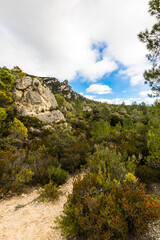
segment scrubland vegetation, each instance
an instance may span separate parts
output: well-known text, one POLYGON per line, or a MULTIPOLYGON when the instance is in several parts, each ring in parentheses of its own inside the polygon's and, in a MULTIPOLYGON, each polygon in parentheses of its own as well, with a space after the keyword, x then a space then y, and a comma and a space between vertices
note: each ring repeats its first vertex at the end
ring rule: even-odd
MULTIPOLYGON (((144 102, 138 105, 134 103, 128 106, 123 103, 119 105, 112 105, 96 102, 83 98, 66 100, 60 92, 55 95, 59 108, 66 118, 66 123, 56 123, 49 127, 36 118, 27 116, 18 116, 12 97, 12 89, 14 85, 14 80, 26 76, 18 66, 10 70, 3 66, 0 70, 0 198, 14 194, 20 194, 25 191, 31 186, 40 185, 44 187, 41 193, 42 200, 58 198, 57 187, 65 182, 69 174, 79 171, 83 171, 83 177, 79 177, 74 183, 73 192, 69 197, 64 209, 64 213, 57 221, 58 225, 69 239, 94 240, 131 240, 135 235, 145 232, 148 228, 148 224, 160 218, 160 197, 153 197, 146 194, 146 188, 152 183, 160 183, 160 103, 156 102, 148 107, 144 102)), ((148 58, 154 67, 144 73, 144 79, 151 85, 154 95, 159 96, 159 75, 159 33, 160 29, 159 0, 150 0, 149 5, 149 11, 158 20, 150 32, 147 30, 139 35, 140 40, 146 44, 149 51, 148 58)))
POLYGON ((0 197, 2 198, 8 195, 19 194, 26 191, 30 186, 34 186, 38 184, 45 188, 41 192, 42 200, 47 198, 52 199, 58 196, 57 186, 64 183, 69 175, 78 171, 83 170, 84 174, 84 178, 78 178, 73 187, 73 193, 69 196, 67 204, 65 205, 64 214, 58 221, 58 225, 62 228, 63 232, 66 236, 77 236, 81 239, 128 239, 138 233, 142 233, 147 230, 148 224, 152 222, 160 217, 160 207, 157 199, 153 198, 145 193, 145 187, 144 183, 148 185, 151 183, 160 181, 160 147, 159 143, 160 135, 160 105, 157 101, 153 106, 148 106, 144 103, 138 105, 135 103, 130 106, 124 104, 118 105, 112 105, 85 100, 72 100, 68 101, 61 95, 56 96, 60 109, 72 103, 73 109, 64 113, 67 121, 67 125, 64 123, 54 124, 49 128, 44 128, 45 124, 33 117, 17 115, 10 91, 14 85, 14 79, 24 75, 20 69, 16 70, 17 68, 10 70, 4 67, 0 69, 0 159, 0 197), (84 111, 84 106, 88 106, 92 111, 84 111), (31 127, 40 131, 30 131, 31 127))

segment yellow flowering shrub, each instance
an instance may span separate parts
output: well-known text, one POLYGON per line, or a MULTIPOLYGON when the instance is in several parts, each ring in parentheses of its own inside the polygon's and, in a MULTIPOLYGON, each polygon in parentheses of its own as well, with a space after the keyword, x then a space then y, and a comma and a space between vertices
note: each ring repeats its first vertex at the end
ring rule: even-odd
POLYGON ((27 132, 29 131, 27 129, 22 122, 16 118, 14 118, 13 123, 12 121, 10 132, 16 136, 16 137, 20 137, 24 138, 28 136, 27 132))

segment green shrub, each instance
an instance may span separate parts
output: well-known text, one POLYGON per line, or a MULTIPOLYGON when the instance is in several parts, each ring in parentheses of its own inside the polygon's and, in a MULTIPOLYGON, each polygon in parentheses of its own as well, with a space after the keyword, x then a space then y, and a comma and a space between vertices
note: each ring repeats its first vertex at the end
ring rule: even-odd
POLYGON ((90 133, 92 137, 92 140, 100 141, 100 142, 105 139, 105 140, 108 139, 106 140, 110 139, 111 131, 111 127, 109 122, 105 121, 102 119, 98 120, 100 121, 94 121, 92 125, 92 127, 90 133))
POLYGON ((27 131, 28 133, 27 129, 21 121, 16 118, 15 117, 11 125, 10 130, 11 133, 14 137, 22 139, 27 137, 28 136, 27 131))
POLYGON ((23 169, 18 175, 17 173, 16 180, 17 182, 22 183, 29 183, 31 181, 34 174, 32 171, 33 170, 27 169, 23 169))
POLYGON ((42 202, 46 200, 46 199, 53 200, 57 198, 58 196, 58 190, 54 184, 52 183, 54 182, 49 182, 48 184, 44 185, 44 189, 39 191, 40 195, 40 201, 42 201, 42 202))
POLYGON ((148 223, 152 222, 160 217, 160 207, 157 201, 152 198, 151 196, 145 195, 144 186, 140 184, 133 174, 127 174, 123 184, 121 184, 116 181, 111 181, 107 179, 101 174, 87 174, 83 179, 79 179, 74 183, 73 192, 69 197, 66 205, 65 206, 64 213, 58 221, 58 225, 62 230, 65 236, 71 237, 73 238, 77 236, 82 240, 114 240, 126 240, 137 232, 142 233, 146 231, 148 227, 148 223))
POLYGON ((155 127, 151 126, 150 129, 147 134, 147 145, 149 152, 148 156, 146 158, 146 163, 151 167, 160 169, 160 143, 159 145, 160 141, 160 125, 159 125, 155 127))
POLYGON ((32 127, 36 128, 40 128, 45 125, 45 124, 41 122, 38 118, 29 116, 17 116, 17 117, 27 128, 32 127))
POLYGON ((98 173, 101 168, 101 170, 102 172, 109 176, 113 180, 115 179, 121 182, 124 180, 125 175, 129 172, 133 173, 134 175, 136 167, 139 162, 141 157, 137 158, 133 155, 132 157, 128 157, 127 153, 121 154, 122 153, 116 151, 116 149, 110 149, 101 145, 97 145, 95 150, 94 154, 89 157, 87 162, 90 170, 92 172, 98 173))
POLYGON ((20 194, 25 190, 26 190, 27 185, 30 181, 31 183, 32 177, 33 179, 34 173, 33 174, 32 170, 28 169, 24 169, 18 173, 15 179, 12 183, 11 186, 11 191, 13 192, 17 192, 15 193, 20 194))
POLYGON ((65 183, 67 178, 68 178, 68 172, 62 169, 61 170, 61 165, 57 166, 59 167, 55 167, 53 166, 48 169, 48 176, 50 181, 52 181, 57 185, 59 185, 65 183))
POLYGON ((63 106, 67 106, 69 104, 63 96, 59 94, 56 94, 54 95, 55 97, 59 107, 61 108, 63 106))
POLYGON ((148 166, 145 165, 141 165, 137 167, 136 171, 136 175, 142 182, 147 183, 151 183, 156 182, 160 180, 160 173, 159 169, 152 168, 148 166))

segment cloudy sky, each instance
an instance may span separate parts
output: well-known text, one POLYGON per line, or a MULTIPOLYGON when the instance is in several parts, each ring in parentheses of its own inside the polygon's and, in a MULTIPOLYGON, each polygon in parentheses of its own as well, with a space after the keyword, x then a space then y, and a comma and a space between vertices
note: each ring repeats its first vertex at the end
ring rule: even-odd
POLYGON ((151 27, 156 20, 148 14, 148 0, 22 0, 0 0, 0 66, 6 66, 10 68, 17 65, 24 71, 33 75, 56 77, 61 81, 68 79, 70 84, 75 91, 89 98, 110 103, 120 103, 124 101, 127 105, 135 101, 140 102, 152 103, 155 99, 149 98, 147 93, 151 93, 148 85, 144 85, 143 72, 150 66, 145 57, 147 52, 144 44, 139 41, 137 35, 139 32, 151 27))

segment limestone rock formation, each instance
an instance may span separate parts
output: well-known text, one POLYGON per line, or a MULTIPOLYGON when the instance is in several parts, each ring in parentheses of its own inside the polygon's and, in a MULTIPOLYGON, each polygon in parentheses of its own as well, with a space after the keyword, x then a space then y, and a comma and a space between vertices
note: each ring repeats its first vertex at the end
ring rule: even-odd
POLYGON ((49 123, 63 121, 65 121, 64 115, 58 110, 57 109, 58 105, 56 100, 53 94, 48 87, 43 86, 41 82, 41 81, 36 78, 32 78, 29 76, 27 76, 20 79, 16 79, 15 86, 12 93, 13 95, 13 99, 16 105, 17 110, 20 115, 27 115, 39 118, 41 121, 49 123))
POLYGON ((68 84, 68 80, 64 80, 63 82, 59 82, 58 79, 55 78, 43 77, 41 78, 44 83, 48 85, 50 89, 54 94, 57 93, 62 93, 63 95, 66 99, 66 100, 71 99, 81 99, 83 98, 84 100, 84 97, 83 97, 79 94, 73 91, 71 86, 68 84))
POLYGON ((88 106, 84 106, 82 110, 87 112, 91 112, 93 109, 88 106))

